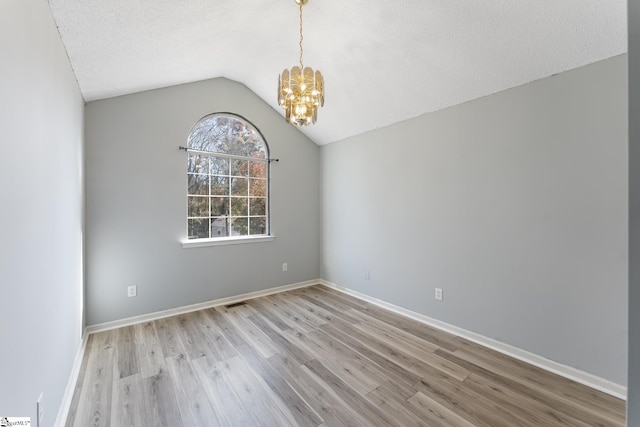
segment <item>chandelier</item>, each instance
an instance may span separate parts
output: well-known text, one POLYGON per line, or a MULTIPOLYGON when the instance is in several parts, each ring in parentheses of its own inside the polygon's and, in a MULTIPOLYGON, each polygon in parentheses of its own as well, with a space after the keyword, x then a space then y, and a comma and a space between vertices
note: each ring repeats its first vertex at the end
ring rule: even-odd
POLYGON ((299 18, 300 23, 299 30, 300 34, 299 43, 300 51, 299 62, 299 66, 293 66, 291 70, 285 69, 279 77, 278 90, 278 102, 280 106, 284 108, 286 120, 293 125, 304 126, 317 123, 317 110, 324 105, 324 81, 321 72, 318 70, 314 72, 313 68, 303 66, 303 29, 302 10, 303 6, 307 4, 310 0, 294 0, 300 7, 299 18))

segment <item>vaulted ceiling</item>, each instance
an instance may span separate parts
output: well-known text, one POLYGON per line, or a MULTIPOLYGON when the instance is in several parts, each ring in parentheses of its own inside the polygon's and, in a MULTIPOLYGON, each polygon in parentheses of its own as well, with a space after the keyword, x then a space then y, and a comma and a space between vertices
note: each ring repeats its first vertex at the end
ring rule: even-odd
MULTIPOLYGON (((311 0, 304 8, 304 64, 322 71, 326 82, 326 103, 319 111, 318 124, 300 129, 318 144, 324 144, 520 85, 623 53, 627 50, 626 0, 347 0, 311 0)), ((281 113, 277 101, 277 79, 281 70, 298 64, 298 6, 294 0, 48 0, 85 100, 89 101, 204 79, 223 77, 241 82, 281 113)))

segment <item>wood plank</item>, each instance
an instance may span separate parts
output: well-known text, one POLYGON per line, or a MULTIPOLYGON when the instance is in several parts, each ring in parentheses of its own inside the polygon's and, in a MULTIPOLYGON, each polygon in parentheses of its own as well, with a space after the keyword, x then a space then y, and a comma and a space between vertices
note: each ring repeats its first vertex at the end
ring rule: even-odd
POLYGON ((145 378, 159 374, 163 370, 167 370, 163 352, 156 331, 154 322, 147 322, 134 325, 134 336, 137 347, 140 373, 142 378, 145 378))
POLYGON ((210 308, 203 311, 221 331, 228 341, 234 346, 245 344, 246 341, 242 335, 232 323, 226 318, 222 312, 215 308, 210 308))
POLYGON ((383 385, 366 394, 366 398, 381 411, 389 416, 397 426, 430 427, 438 427, 428 423, 423 418, 416 413, 406 401, 399 399, 395 393, 386 389, 383 385))
POLYGON ((418 392, 408 400, 408 401, 419 413, 426 425, 436 427, 474 427, 476 426, 456 413, 420 392, 418 392))
POLYGON ((319 330, 312 333, 308 334, 309 338, 314 341, 321 347, 329 349, 329 354, 344 363, 354 372, 360 373, 363 376, 362 381, 366 384, 370 384, 371 387, 361 394, 366 394, 372 390, 383 385, 401 395, 405 395, 405 391, 409 396, 415 391, 411 388, 404 387, 402 380, 390 374, 382 367, 373 362, 364 355, 358 352, 344 342, 322 331, 319 330))
POLYGON ((271 296, 272 299, 280 300, 281 306, 283 305, 289 309, 296 316, 302 319, 314 329, 328 322, 327 320, 321 316, 314 310, 308 310, 305 306, 301 306, 294 298, 296 297, 285 296, 281 296, 276 294, 271 296))
POLYGON ((180 338, 180 336, 177 319, 176 317, 170 317, 159 319, 154 321, 156 328, 156 330, 162 351, 165 358, 182 354, 186 352, 185 348, 180 338))
POLYGON ((335 313, 324 308, 312 302, 307 298, 303 298, 303 296, 292 295, 286 297, 301 310, 323 321, 323 323, 329 322, 333 322, 351 324, 359 322, 360 320, 350 313, 356 311, 352 309, 339 313, 335 313))
MULTIPOLYGON (((460 381, 464 380, 470 373, 468 370, 438 355, 425 350, 395 334, 392 332, 388 332, 377 328, 368 323, 361 323, 353 325, 353 327, 378 339, 414 358, 419 362, 415 362, 419 368, 425 363, 440 370, 445 373, 460 381)), ((434 351, 439 348, 435 347, 434 351)))
POLYGON ((167 358, 166 359, 169 375, 175 387, 176 400, 184 426, 192 427, 205 426, 209 426, 214 427, 219 425, 213 409, 199 380, 192 368, 187 356, 181 354, 167 358))
POLYGON ((517 417, 505 410, 498 404, 467 388, 461 383, 451 378, 442 377, 436 378, 425 377, 415 387, 428 397, 437 402, 449 410, 457 414, 478 427, 501 427, 528 426, 528 421, 517 417))
POLYGON ((223 306, 217 306, 215 309, 224 314, 232 315, 236 315, 244 317, 248 317, 252 315, 256 314, 255 309, 247 302, 243 302, 235 304, 223 306))
POLYGON ((569 379, 561 377, 550 372, 458 337, 454 339, 459 348, 453 354, 467 361, 513 380, 533 387, 538 391, 560 397, 568 403, 574 405, 586 411, 594 411, 602 413, 611 419, 624 424, 625 401, 602 392, 585 386, 569 379))
MULTIPOLYGON (((418 382, 422 377, 415 374, 399 365, 375 351, 366 345, 367 339, 363 341, 349 334, 350 330, 345 328, 341 329, 336 328, 332 323, 327 325, 323 325, 322 329, 329 334, 355 350, 364 357, 371 361, 381 369, 390 377, 393 382, 405 386, 410 386, 418 382)), ((414 394, 415 390, 410 387, 405 397, 407 398, 414 394)))
POLYGON ((331 301, 332 304, 336 304, 349 307, 357 310, 364 309, 368 306, 368 303, 341 292, 336 291, 330 288, 321 285, 313 287, 313 291, 317 294, 319 298, 331 301))
POLYGON ((229 383, 224 377, 221 370, 216 365, 216 361, 208 357, 203 357, 192 362, 196 373, 201 381, 209 401, 212 405, 217 418, 221 426, 248 426, 256 423, 251 416, 249 411, 240 400, 229 383))
POLYGON ((447 332, 441 331, 415 320, 405 317, 400 316, 390 311, 374 305, 370 304, 362 311, 370 316, 385 322, 395 327, 420 338, 448 351, 455 351, 457 347, 452 341, 455 337, 447 332))
POLYGON ((142 379, 141 384, 142 391, 141 393, 144 399, 144 405, 139 410, 143 412, 143 419, 149 420, 147 426, 162 427, 179 427, 184 425, 182 419, 174 390, 176 389, 167 371, 162 370, 156 375, 142 379))
POLYGON ((251 300, 251 304, 256 307, 256 311, 263 317, 264 317, 271 323, 276 326, 277 329, 281 330, 285 330, 290 329, 289 324, 282 319, 278 314, 276 309, 272 309, 273 304, 269 302, 269 299, 263 297, 252 301, 251 300))
POLYGON ((200 311, 201 312, 196 312, 197 316, 198 324, 207 338, 208 347, 211 351, 211 355, 215 357, 218 360, 224 360, 231 357, 237 356, 237 353, 221 331, 204 312, 200 311))
POLYGON ((275 394, 268 392, 268 388, 262 379, 260 379, 241 357, 235 357, 222 361, 217 364, 218 368, 221 369, 225 377, 245 407, 251 408, 251 413, 256 425, 267 426, 296 426, 295 419, 291 413, 275 394))
POLYGON ((269 307, 270 311, 278 316, 282 321, 288 325, 290 329, 294 328, 308 332, 313 331, 316 327, 305 320, 304 318, 294 311, 280 299, 276 298, 273 296, 268 296, 263 298, 262 299, 264 304, 269 307))
POLYGON ((81 394, 73 425, 75 427, 84 427, 88 426, 99 427, 110 427, 111 402, 113 378, 114 348, 109 348, 104 350, 97 350, 90 352, 87 364, 87 370, 84 376, 81 394))
POLYGON ((279 352, 286 352, 297 361, 302 364, 315 358, 306 350, 301 346, 297 345, 285 337, 281 329, 279 333, 275 328, 275 326, 271 326, 267 323, 266 318, 262 318, 259 316, 252 316, 247 319, 258 327, 275 345, 279 347, 279 352))
POLYGON ((358 341, 372 351, 377 353, 382 357, 391 361, 419 378, 429 375, 436 375, 437 369, 426 363, 412 356, 397 348, 394 343, 387 342, 386 340, 374 335, 369 334, 356 327, 356 325, 352 325, 347 331, 352 340, 358 341))
POLYGON ((464 380, 465 386, 501 405, 511 412, 515 413, 524 418, 530 420, 532 425, 536 426, 543 425, 568 425, 578 427, 583 427, 588 425, 549 406, 542 404, 531 398, 503 385, 479 376, 475 374, 472 374, 464 380))
MULTIPOLYGON (((207 356, 218 357, 216 352, 209 336, 206 330, 202 314, 197 312, 193 312, 177 316, 178 332, 186 352, 185 354, 192 360, 207 356)), ((220 357, 218 360, 222 360, 220 357)))
POLYGON ((276 344, 256 326, 245 317, 239 314, 228 311, 225 314, 226 318, 238 329, 243 336, 245 341, 250 344, 259 351, 264 358, 268 358, 280 352, 280 350, 276 344))
POLYGON ((382 413, 380 410, 338 377, 317 360, 312 360, 304 365, 311 371, 325 382, 348 406, 352 408, 360 415, 369 421, 373 425, 380 426, 393 425, 393 420, 389 418, 387 414, 382 413))
POLYGON ((330 313, 334 316, 333 322, 337 319, 343 322, 350 323, 355 323, 359 322, 359 319, 352 317, 349 313, 351 307, 346 306, 342 309, 327 303, 308 292, 302 292, 305 290, 300 289, 293 291, 298 298, 305 300, 309 304, 316 308, 320 308, 326 312, 330 313))
POLYGON ((502 385, 525 396, 532 398, 536 401, 553 408, 580 421, 590 425, 608 425, 613 420, 606 415, 591 411, 579 410, 585 408, 579 408, 563 399, 550 395, 543 389, 508 378, 464 360, 448 352, 441 350, 437 350, 436 353, 480 376, 502 385))
POLYGON ((360 393, 365 394, 380 385, 370 379, 351 361, 333 354, 323 346, 310 337, 310 334, 295 330, 282 332, 287 335, 291 341, 302 347, 307 348, 310 353, 316 355, 316 359, 321 361, 332 373, 340 378, 360 393))
POLYGON ((113 385, 113 389, 111 409, 111 427, 134 427, 151 425, 148 419, 143 419, 144 411, 139 410, 144 404, 143 399, 141 381, 141 374, 135 374, 124 378, 115 380, 113 385))
POLYGON ((347 406, 344 402, 331 388, 304 366, 300 365, 292 359, 284 355, 276 355, 268 360, 269 363, 278 374, 286 380, 296 391, 321 417, 328 426, 365 426, 370 423, 353 409, 347 406))
POLYGON ((236 348, 242 357, 247 363, 265 382, 269 387, 273 393, 277 395, 286 405, 290 410, 298 425, 303 426, 315 427, 323 422, 322 418, 311 408, 279 374, 275 371, 267 361, 260 356, 258 352, 248 345, 244 345, 236 348))
POLYGON ((440 347, 429 341, 424 340, 421 338, 389 324, 360 311, 350 310, 349 313, 355 318, 359 320, 357 323, 363 323, 386 333, 394 337, 405 344, 411 345, 425 352, 430 353, 440 348, 440 347))
POLYGON ((115 352, 114 375, 114 380, 124 378, 139 373, 139 368, 138 353, 134 338, 135 333, 133 325, 117 329, 115 352))
POLYGON ((109 330, 101 332, 94 333, 89 335, 87 345, 88 351, 92 352, 114 348, 116 342, 116 338, 117 330, 109 330))

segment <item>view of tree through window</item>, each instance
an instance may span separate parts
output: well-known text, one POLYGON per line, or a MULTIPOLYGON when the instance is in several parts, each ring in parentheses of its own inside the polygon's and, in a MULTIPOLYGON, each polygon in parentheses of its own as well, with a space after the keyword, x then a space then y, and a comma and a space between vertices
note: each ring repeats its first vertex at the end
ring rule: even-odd
POLYGON ((266 143, 259 132, 250 123, 238 116, 227 113, 217 113, 205 117, 198 122, 189 135, 187 168, 188 188, 188 212, 187 225, 188 239, 204 239, 239 236, 268 235, 268 149, 266 143))

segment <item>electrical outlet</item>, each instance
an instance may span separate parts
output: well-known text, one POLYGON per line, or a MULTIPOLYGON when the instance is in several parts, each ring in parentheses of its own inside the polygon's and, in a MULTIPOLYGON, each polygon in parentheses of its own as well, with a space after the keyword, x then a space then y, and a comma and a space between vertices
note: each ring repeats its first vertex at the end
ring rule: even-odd
POLYGON ((37 415, 36 426, 37 427, 41 427, 43 424, 43 409, 44 411, 43 402, 43 393, 40 393, 39 397, 36 404, 37 408, 36 417, 37 415))
POLYGON ((443 300, 443 290, 440 288, 435 288, 435 299, 441 301, 443 300))
POLYGON ((133 297, 137 296, 137 286, 133 285, 129 286, 128 287, 128 297, 133 297))
POLYGON ((370 272, 368 271, 366 271, 364 275, 364 279, 366 280, 370 280, 370 272))
POLYGON ((282 266, 282 270, 283 272, 287 272, 288 270, 288 265, 287 263, 283 263, 282 266))

